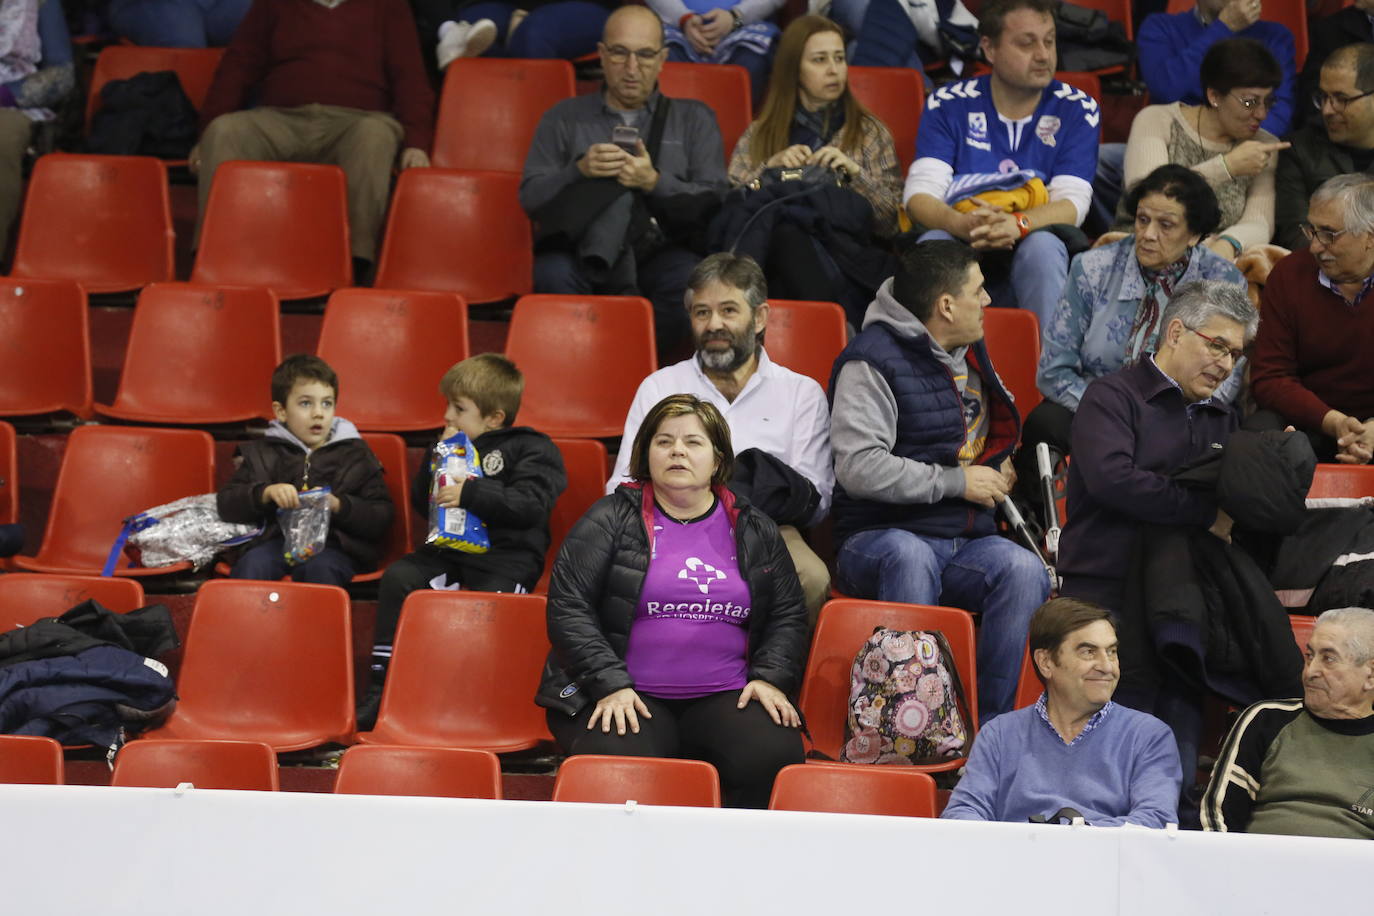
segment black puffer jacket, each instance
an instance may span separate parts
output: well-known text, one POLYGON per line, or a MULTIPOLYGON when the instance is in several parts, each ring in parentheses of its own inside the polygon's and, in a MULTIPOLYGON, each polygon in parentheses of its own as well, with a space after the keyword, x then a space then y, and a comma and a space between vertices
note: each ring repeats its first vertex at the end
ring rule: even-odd
MULTIPOLYGON (((552 648, 536 699, 537 704, 573 715, 585 706, 620 689, 634 686, 624 661, 635 610, 647 575, 650 553, 648 535, 653 500, 649 488, 627 483, 593 505, 567 536, 554 565, 548 597, 548 632, 552 648)), ((726 489, 716 490, 732 519, 736 538, 738 565, 751 593, 748 678, 764 680, 790 695, 799 687, 809 640, 806 612, 796 572, 775 523, 726 489)))

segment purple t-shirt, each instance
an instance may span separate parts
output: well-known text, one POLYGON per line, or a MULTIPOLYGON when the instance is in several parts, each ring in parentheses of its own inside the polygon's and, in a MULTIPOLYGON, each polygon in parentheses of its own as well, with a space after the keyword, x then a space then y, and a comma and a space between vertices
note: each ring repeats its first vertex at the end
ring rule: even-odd
POLYGON ((653 514, 654 536, 650 563, 630 633, 625 662, 638 692, 673 699, 698 697, 722 691, 743 689, 747 682, 747 655, 750 594, 739 572, 734 535, 725 507, 719 503, 705 519, 684 524, 667 516, 655 505, 653 514))

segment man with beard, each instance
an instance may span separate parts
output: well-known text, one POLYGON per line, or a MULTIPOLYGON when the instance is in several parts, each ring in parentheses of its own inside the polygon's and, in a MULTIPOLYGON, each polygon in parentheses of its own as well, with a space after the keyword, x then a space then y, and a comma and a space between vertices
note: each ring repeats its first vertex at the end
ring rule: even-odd
MULTIPOLYGON (((735 453, 754 447, 774 457, 811 482, 821 498, 813 523, 823 519, 828 510, 834 485, 829 438, 829 413, 824 394, 816 381, 770 361, 762 342, 768 316, 767 292, 763 272, 753 258, 718 252, 700 262, 689 277, 685 301, 696 353, 692 357, 651 374, 640 385, 628 413, 622 444, 607 492, 629 479, 630 445, 648 410, 669 394, 690 393, 715 405, 729 424, 735 453)), ((800 579, 808 611, 813 621, 829 591, 829 574, 825 565, 805 542, 796 526, 783 524, 780 529, 800 579)))

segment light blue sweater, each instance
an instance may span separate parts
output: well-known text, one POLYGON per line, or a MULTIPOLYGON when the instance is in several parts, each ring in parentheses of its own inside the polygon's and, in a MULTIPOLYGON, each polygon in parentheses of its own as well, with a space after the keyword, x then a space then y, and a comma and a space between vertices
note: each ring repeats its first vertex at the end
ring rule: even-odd
POLYGON ((1091 825, 1112 826, 1128 823, 1155 828, 1177 821, 1176 808, 1182 781, 1181 764, 1174 737, 1167 726, 1153 716, 1111 703, 1095 726, 1067 746, 1035 706, 997 716, 978 732, 965 774, 952 793, 942 818, 1025 822, 1034 814, 1050 816, 1065 806, 1078 810, 1091 825))

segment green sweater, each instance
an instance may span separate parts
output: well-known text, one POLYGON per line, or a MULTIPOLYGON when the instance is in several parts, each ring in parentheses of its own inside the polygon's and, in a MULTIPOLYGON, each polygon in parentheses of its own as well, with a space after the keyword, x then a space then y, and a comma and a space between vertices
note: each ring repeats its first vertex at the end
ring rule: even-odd
POLYGON ((1258 702, 1245 710, 1227 738, 1213 770, 1202 804, 1202 825, 1206 830, 1367 839, 1374 839, 1374 716, 1358 719, 1322 719, 1306 711, 1300 699, 1258 702))

